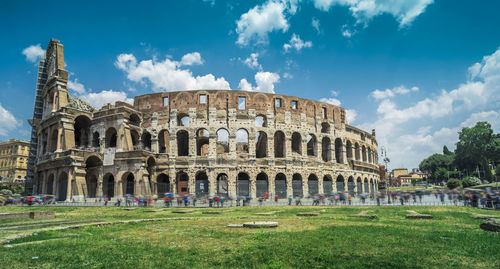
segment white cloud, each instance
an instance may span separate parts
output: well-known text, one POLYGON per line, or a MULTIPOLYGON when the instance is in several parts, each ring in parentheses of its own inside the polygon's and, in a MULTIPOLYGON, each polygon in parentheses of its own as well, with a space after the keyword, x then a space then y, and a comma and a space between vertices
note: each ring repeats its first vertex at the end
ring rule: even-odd
POLYGON ((76 79, 73 81, 68 80, 68 84, 67 85, 70 90, 72 90, 80 95, 85 94, 86 92, 85 86, 81 83, 78 82, 78 79, 76 79))
POLYGON ((293 77, 293 75, 287 72, 283 73, 283 78, 290 79, 294 78, 293 77))
POLYGON ((109 90, 103 90, 103 91, 95 93, 88 93, 79 96, 81 99, 87 102, 94 107, 99 109, 100 108, 105 105, 109 103, 113 104, 117 101, 121 101, 126 102, 130 104, 133 104, 133 100, 132 98, 128 98, 126 93, 125 92, 109 90))
POLYGON ((245 91, 252 91, 259 92, 274 93, 274 84, 278 83, 280 78, 279 74, 268 72, 257 72, 254 77, 255 79, 256 85, 255 87, 250 84, 245 78, 241 79, 239 86, 240 90, 245 91))
POLYGON ((301 51, 304 48, 308 48, 312 47, 312 43, 311 41, 307 41, 305 42, 301 39, 299 35, 293 34, 291 38, 289 43, 285 43, 283 46, 283 47, 286 53, 287 52, 292 48, 293 48, 297 51, 301 51))
POLYGON ((357 116, 357 111, 353 109, 347 109, 345 110, 346 112, 346 118, 348 123, 351 124, 353 123, 351 122, 354 122, 357 116))
POLYGON ((180 64, 184 66, 199 65, 203 64, 200 53, 198 52, 192 52, 194 53, 189 53, 183 56, 180 64))
POLYGON ((207 3, 212 7, 214 7, 216 2, 216 0, 203 0, 203 2, 207 3))
POLYGON ((263 4, 255 6, 247 12, 241 15, 240 19, 236 21, 237 26, 236 31, 238 38, 236 42, 238 45, 245 46, 253 41, 257 44, 264 44, 268 42, 268 33, 274 31, 280 31, 285 32, 288 30, 289 26, 287 15, 294 15, 297 9, 297 0, 269 0, 263 4))
POLYGON ((258 61, 259 53, 251 53, 249 57, 244 60, 241 61, 250 68, 253 69, 262 70, 262 66, 260 65, 258 61))
POLYGON ((406 94, 411 92, 415 92, 419 90, 419 88, 415 86, 410 88, 408 88, 404 86, 399 86, 392 89, 387 89, 383 91, 377 89, 371 93, 371 96, 377 100, 385 99, 394 97, 397 94, 406 94))
POLYGON ((14 130, 21 126, 21 122, 16 119, 11 112, 6 109, 0 104, 0 136, 8 136, 10 131, 14 130))
POLYGON ((35 63, 40 59, 44 58, 45 54, 45 50, 42 49, 40 44, 36 44, 38 45, 32 45, 24 49, 23 48, 22 54, 26 56, 26 60, 31 62, 35 63))
POLYGON ((405 1, 383 0, 314 0, 314 6, 323 11, 328 11, 333 5, 347 6, 354 17, 355 17, 358 23, 366 23, 374 17, 385 13, 394 16, 399 23, 401 27, 408 25, 417 17, 425 11, 426 7, 434 2, 434 0, 419 0, 405 1))
POLYGON ((318 35, 321 34, 320 23, 319 19, 318 19, 314 17, 313 16, 311 24, 312 26, 316 31, 318 35))
POLYGON ((332 96, 338 96, 339 94, 339 92, 334 90, 331 90, 330 93, 332 96))
POLYGON ((334 98, 322 98, 318 101, 322 102, 337 106, 340 106, 341 104, 341 103, 338 99, 334 98))
POLYGON ((344 24, 341 29, 342 35, 343 36, 347 38, 349 38, 353 36, 355 33, 356 35, 356 30, 351 29, 351 27, 350 27, 346 24, 344 24))
POLYGON ((229 83, 222 77, 218 78, 211 74, 195 77, 189 69, 181 69, 182 66, 188 63, 193 64, 200 64, 204 61, 194 53, 184 55, 182 62, 171 60, 167 58, 163 61, 149 60, 143 60, 138 63, 136 57, 131 54, 120 54, 115 63, 116 67, 127 73, 127 78, 132 81, 142 83, 146 80, 151 82, 153 90, 179 91, 186 90, 213 89, 230 89, 229 83))

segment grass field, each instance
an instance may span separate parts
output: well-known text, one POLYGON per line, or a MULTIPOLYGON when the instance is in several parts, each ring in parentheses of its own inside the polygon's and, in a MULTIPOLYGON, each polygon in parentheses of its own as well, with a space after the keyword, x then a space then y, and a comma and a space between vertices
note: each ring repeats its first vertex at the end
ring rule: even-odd
POLYGON ((131 211, 114 208, 51 207, 47 208, 0 208, 0 212, 31 210, 56 210, 55 220, 36 221, 25 219, 0 220, 0 238, 36 231, 48 227, 53 227, 55 222, 84 222, 155 218, 169 218, 173 220, 89 227, 56 231, 39 231, 32 236, 12 241, 0 248, 0 262, 6 268, 187 268, 322 268, 326 267, 353 268, 500 268, 500 234, 482 231, 478 226, 483 220, 473 219, 472 214, 488 214, 500 217, 500 212, 482 211, 477 209, 457 207, 257 207, 221 209, 198 209, 193 213, 183 214, 172 213, 173 209, 166 209, 160 212, 147 212, 142 208, 131 211), (279 222, 279 227, 266 229, 226 228, 227 224, 236 224, 254 220, 267 220, 279 222), (435 219, 425 220, 406 220, 407 209, 433 215, 435 219), (375 219, 348 217, 365 209, 379 216, 375 219), (314 217, 297 217, 298 212, 320 211, 321 215, 314 217), (210 210, 222 210, 221 214, 213 215, 201 213, 210 210), (27 226, 35 223, 45 223, 38 227, 27 226), (255 215, 256 213, 272 212, 268 215, 255 215), (21 226, 29 229, 14 229, 21 226))

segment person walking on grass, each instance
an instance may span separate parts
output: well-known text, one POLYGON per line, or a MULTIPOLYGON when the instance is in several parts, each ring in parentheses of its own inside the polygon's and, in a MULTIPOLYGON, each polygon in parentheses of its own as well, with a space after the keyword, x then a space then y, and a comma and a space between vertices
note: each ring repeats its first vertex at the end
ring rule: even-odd
POLYGON ((104 197, 104 206, 107 206, 109 199, 107 195, 104 197))
POLYGON ((220 202, 222 208, 224 205, 224 197, 222 196, 220 196, 220 202))
POLYGON ((293 201, 292 195, 289 195, 288 198, 288 205, 290 206, 292 203, 292 199, 293 201))
POLYGON ((352 205, 352 196, 349 192, 348 197, 348 204, 351 205, 352 205))

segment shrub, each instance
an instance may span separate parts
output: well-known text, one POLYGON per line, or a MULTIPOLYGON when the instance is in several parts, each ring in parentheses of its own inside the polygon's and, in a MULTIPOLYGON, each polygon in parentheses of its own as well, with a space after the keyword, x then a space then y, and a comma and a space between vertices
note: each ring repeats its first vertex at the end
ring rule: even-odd
POLYGON ((479 178, 471 176, 469 176, 462 179, 462 183, 463 187, 469 187, 479 185, 481 184, 481 182, 479 178))
POLYGON ((462 184, 460 180, 458 179, 452 178, 448 180, 447 185, 447 186, 449 189, 453 189, 461 187, 462 184))

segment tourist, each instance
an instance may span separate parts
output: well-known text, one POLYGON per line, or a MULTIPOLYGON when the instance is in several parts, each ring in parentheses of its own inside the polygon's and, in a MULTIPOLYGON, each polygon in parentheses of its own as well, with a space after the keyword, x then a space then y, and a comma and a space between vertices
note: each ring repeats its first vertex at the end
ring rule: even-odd
POLYGON ((274 197, 275 203, 278 203, 278 199, 279 199, 278 195, 275 195, 274 197))
POLYGON ((445 202, 445 196, 444 192, 441 191, 440 194, 439 193, 441 203, 444 204, 445 202))
POLYGON ((185 194, 183 198, 184 205, 186 208, 189 204, 189 198, 188 194, 185 194))
POLYGON ((240 196, 237 196, 236 199, 236 206, 240 206, 240 196))
POLYGON ((192 199, 193 203, 193 207, 196 207, 197 198, 195 194, 192 199))
POLYGON ((291 194, 290 196, 289 194, 288 199, 288 205, 290 206, 292 202, 293 199, 291 194))
POLYGON ((107 206, 109 199, 107 195, 104 197, 104 206, 107 206))
POLYGON ((215 197, 216 205, 219 209, 220 205, 220 197, 218 196, 215 197))
POLYGON ((348 204, 351 205, 352 203, 352 197, 350 193, 348 195, 348 204))
POLYGON ((302 205, 301 201, 301 197, 299 196, 297 196, 296 199, 296 206, 301 205, 302 205))
POLYGON ((220 196, 220 204, 222 208, 224 204, 224 197, 222 196, 220 196))
POLYGON ((259 206, 262 206, 263 204, 263 198, 261 195, 258 199, 259 206))

